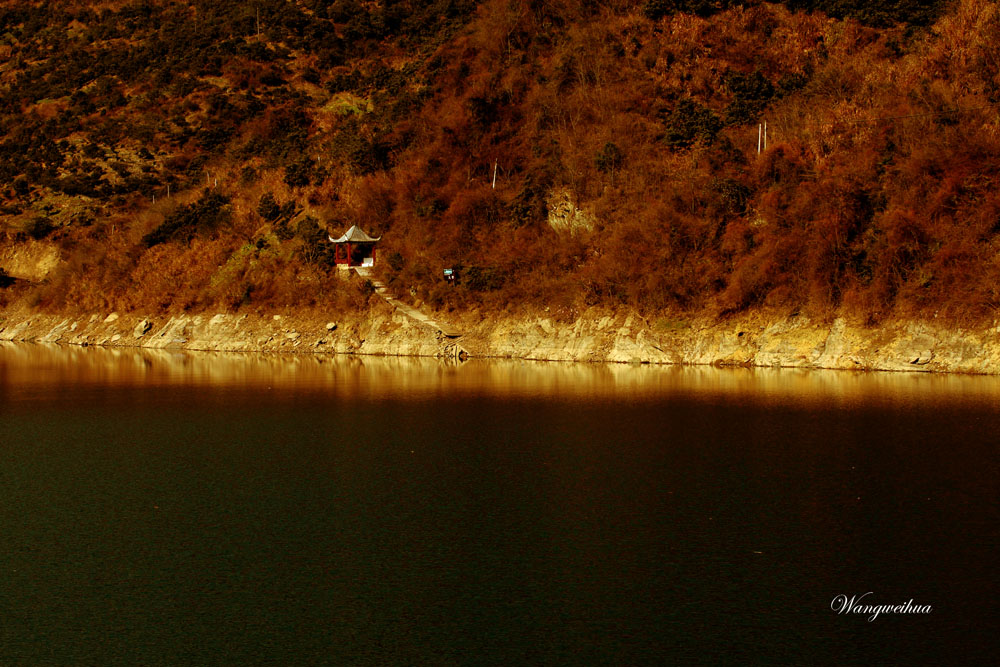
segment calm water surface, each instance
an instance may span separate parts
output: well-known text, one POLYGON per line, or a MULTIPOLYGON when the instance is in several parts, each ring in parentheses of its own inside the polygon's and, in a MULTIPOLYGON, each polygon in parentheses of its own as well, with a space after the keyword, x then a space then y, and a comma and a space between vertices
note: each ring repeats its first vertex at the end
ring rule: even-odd
POLYGON ((0 665, 222 664, 330 665, 994 664, 998 590, 1000 380, 980 377, 483 362, 452 364, 418 360, 301 358, 0 346, 0 665), (840 616, 830 609, 834 596, 869 593, 876 604, 932 604, 928 615, 840 616))

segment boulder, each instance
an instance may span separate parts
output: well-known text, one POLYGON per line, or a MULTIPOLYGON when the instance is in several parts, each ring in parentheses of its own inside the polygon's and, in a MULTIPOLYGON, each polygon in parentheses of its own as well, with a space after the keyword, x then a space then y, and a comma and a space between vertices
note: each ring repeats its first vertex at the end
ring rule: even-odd
POLYGON ((136 340, 148 333, 152 327, 152 323, 148 319, 144 319, 137 324, 133 331, 133 335, 136 340))

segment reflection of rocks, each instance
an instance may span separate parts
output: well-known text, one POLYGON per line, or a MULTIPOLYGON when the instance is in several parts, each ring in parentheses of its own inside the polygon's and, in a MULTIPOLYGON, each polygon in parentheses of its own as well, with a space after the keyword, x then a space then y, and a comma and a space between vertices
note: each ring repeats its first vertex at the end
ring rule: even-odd
POLYGON ((827 407, 889 402, 937 404, 949 400, 995 404, 1000 396, 1000 378, 919 373, 895 374, 814 372, 797 369, 764 369, 618 364, 565 364, 475 359, 465 363, 443 359, 352 356, 195 352, 131 347, 101 349, 62 345, 28 345, 0 343, 0 382, 21 389, 49 385, 93 385, 140 386, 152 384, 231 387, 266 390, 268 398, 294 396, 296 392, 318 392, 345 398, 390 397, 403 400, 419 400, 446 395, 479 395, 482 391, 494 396, 529 397, 604 396, 630 399, 696 395, 725 397, 732 402, 804 401, 827 407))
POLYGON ((480 319, 471 315, 463 322, 450 313, 465 335, 452 339, 386 305, 378 304, 365 314, 331 321, 328 314, 317 313, 309 317, 283 313, 178 315, 157 320, 119 313, 84 315, 74 319, 30 313, 18 315, 7 312, 0 321, 0 340, 122 347, 193 350, 299 352, 338 354, 461 358, 490 356, 541 360, 664 363, 1000 373, 1000 327, 973 331, 942 328, 926 323, 894 323, 875 330, 854 326, 842 318, 825 323, 799 316, 763 321, 758 315, 718 322, 659 319, 651 322, 637 316, 594 309, 578 315, 547 313, 542 317, 480 319))

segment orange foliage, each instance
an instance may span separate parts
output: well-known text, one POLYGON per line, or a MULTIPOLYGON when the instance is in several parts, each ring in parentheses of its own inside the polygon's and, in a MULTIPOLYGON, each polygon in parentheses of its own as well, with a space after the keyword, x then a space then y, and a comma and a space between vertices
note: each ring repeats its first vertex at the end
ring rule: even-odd
MULTIPOLYGON (((707 18, 679 12, 651 22, 634 1, 600 5, 571 0, 554 3, 486 1, 465 27, 436 41, 432 52, 409 52, 387 37, 379 55, 316 73, 308 95, 269 93, 268 108, 239 125, 231 151, 197 162, 195 144, 213 137, 192 132, 163 163, 189 185, 222 175, 221 189, 232 199, 232 220, 215 234, 141 250, 136 242, 169 213, 167 204, 150 205, 113 233, 106 220, 85 232, 60 232, 71 267, 44 294, 53 307, 143 309, 245 308, 255 303, 358 307, 360 296, 332 277, 290 233, 292 221, 264 220, 255 211, 264 193, 295 204, 339 234, 352 223, 384 236, 381 269, 392 288, 443 308, 555 307, 567 317, 593 305, 625 306, 647 313, 680 310, 721 314, 761 306, 853 315, 873 321, 892 313, 989 316, 998 306, 996 288, 1000 274, 1000 197, 994 194, 1000 143, 995 104, 1000 92, 1000 10, 986 0, 963 0, 928 30, 878 29, 767 4, 733 8, 707 18), (304 184, 286 185, 287 153, 317 168, 304 184), (572 202, 573 230, 549 223, 558 202, 572 202), (464 276, 454 288, 443 284, 441 269, 462 266, 464 276), (758 154, 758 123, 768 122, 767 148, 758 154), (342 99, 321 91, 352 91, 342 99)), ((220 72, 240 89, 257 90, 268 71, 282 72, 282 62, 265 65, 234 58, 220 72)), ((196 121, 211 111, 204 91, 175 106, 196 121)), ((285 72, 318 67, 316 55, 305 55, 285 72)))

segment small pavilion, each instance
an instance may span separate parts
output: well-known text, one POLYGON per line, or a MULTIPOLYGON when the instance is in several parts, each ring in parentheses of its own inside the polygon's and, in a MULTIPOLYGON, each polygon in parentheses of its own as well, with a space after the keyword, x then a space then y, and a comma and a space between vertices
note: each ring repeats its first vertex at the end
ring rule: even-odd
POLYGON ((334 244, 334 256, 336 265, 345 269, 356 266, 369 267, 374 265, 376 256, 376 245, 381 236, 373 238, 355 225, 350 227, 348 231, 337 239, 328 234, 329 241, 334 244))

